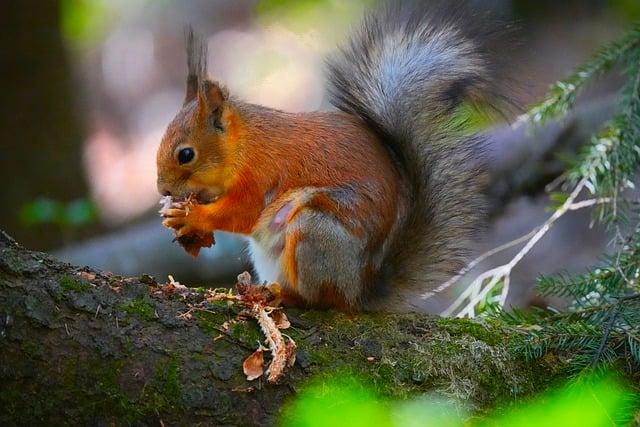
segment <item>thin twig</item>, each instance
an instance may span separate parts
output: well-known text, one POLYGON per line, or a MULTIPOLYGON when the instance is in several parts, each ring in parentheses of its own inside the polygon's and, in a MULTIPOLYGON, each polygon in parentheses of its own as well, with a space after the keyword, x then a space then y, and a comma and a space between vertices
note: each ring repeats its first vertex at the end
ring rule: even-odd
POLYGON ((519 244, 531 238, 539 229, 535 228, 528 233, 515 239, 483 253, 469 263, 454 276, 434 289, 421 295, 421 299, 427 299, 438 293, 442 292, 454 284, 458 282, 461 277, 462 277, 480 263, 486 259, 496 254, 519 244))
MULTIPOLYGON (((540 229, 540 227, 533 229, 528 233, 504 244, 483 253, 468 264, 454 276, 434 289, 421 295, 421 299, 427 299, 438 293, 442 292, 456 283, 467 273, 484 260, 496 254, 519 244, 533 237, 540 229)), ((571 203, 566 210, 573 211, 589 207, 598 204, 611 203, 611 198, 599 198, 595 199, 589 199, 578 202, 571 203)), ((505 298, 501 298, 502 304, 504 304, 505 298)), ((509 284, 507 280, 507 290, 509 284)))
POLYGON ((607 197, 603 198, 589 199, 578 202, 573 203, 569 205, 568 210, 572 211, 596 205, 597 204, 605 204, 612 203, 614 199, 607 197))
MULTIPOLYGON (((530 251, 537 243, 550 229, 557 220, 574 207, 577 210, 575 200, 584 188, 587 182, 585 177, 574 188, 567 199, 532 236, 518 253, 507 263, 489 270, 479 275, 469 286, 442 314, 444 316, 449 316, 456 312, 458 317, 468 316, 472 318, 475 313, 474 307, 497 285, 502 282, 503 286, 500 300, 504 305, 509 287, 509 282, 510 274, 513 269, 530 251), (460 308, 466 299, 470 300, 464 307, 460 308), (488 284, 484 285, 485 280, 489 280, 488 284)), ((591 199, 595 202, 584 203, 581 207, 591 206, 599 199, 591 199)))

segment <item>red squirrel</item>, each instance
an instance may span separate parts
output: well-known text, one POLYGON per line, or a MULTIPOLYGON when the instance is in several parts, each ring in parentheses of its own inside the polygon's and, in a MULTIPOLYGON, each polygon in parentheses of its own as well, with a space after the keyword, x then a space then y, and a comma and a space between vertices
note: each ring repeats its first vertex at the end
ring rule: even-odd
POLYGON ((175 203, 164 211, 164 225, 175 230, 177 236, 204 235, 218 229, 246 236, 258 280, 279 283, 292 303, 308 306, 335 308, 350 311, 379 309, 404 310, 413 308, 417 289, 423 292, 444 281, 463 266, 467 248, 483 217, 481 138, 464 136, 453 120, 457 108, 463 103, 489 99, 497 90, 484 32, 465 21, 456 1, 423 5, 391 4, 367 16, 346 45, 327 60, 330 99, 337 111, 302 113, 290 113, 247 103, 232 97, 222 85, 207 78, 205 45, 192 33, 187 37, 188 74, 185 104, 168 127, 157 152, 158 192, 179 199, 193 194, 198 204, 175 203))

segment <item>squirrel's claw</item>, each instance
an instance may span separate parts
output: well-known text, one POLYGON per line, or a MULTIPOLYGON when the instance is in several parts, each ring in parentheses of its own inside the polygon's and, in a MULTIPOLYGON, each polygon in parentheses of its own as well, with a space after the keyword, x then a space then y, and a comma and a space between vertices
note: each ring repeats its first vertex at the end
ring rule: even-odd
POLYGON ((171 217, 163 220, 162 225, 168 228, 170 228, 176 230, 181 228, 184 226, 184 222, 183 218, 177 217, 171 217))
POLYGON ((193 234, 194 234, 195 230, 191 227, 187 225, 183 225, 183 226, 176 230, 175 234, 178 239, 186 235, 193 234))
POLYGON ((184 217, 180 218, 169 218, 165 219, 162 223, 165 227, 173 229, 175 231, 175 235, 178 239, 186 235, 193 234, 197 231, 193 227, 189 225, 184 223, 184 217))
POLYGON ((188 211, 186 209, 182 208, 183 209, 177 208, 169 208, 162 211, 161 212, 161 216, 165 218, 170 218, 185 217, 188 215, 188 211))

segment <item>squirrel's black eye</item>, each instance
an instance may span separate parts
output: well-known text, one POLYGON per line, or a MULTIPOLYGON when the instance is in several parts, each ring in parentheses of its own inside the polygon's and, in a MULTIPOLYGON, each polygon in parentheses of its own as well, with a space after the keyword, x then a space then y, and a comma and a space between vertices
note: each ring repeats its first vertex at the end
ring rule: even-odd
POLYGON ((178 160, 180 164, 185 164, 190 162, 194 159, 195 155, 195 151, 191 148, 183 148, 179 150, 178 155, 178 160))

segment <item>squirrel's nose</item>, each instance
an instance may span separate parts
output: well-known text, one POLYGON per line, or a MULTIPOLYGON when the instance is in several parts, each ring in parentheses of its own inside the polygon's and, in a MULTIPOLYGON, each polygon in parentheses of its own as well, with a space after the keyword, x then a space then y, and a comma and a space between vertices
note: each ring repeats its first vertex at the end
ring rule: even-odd
POLYGON ((171 193, 169 189, 164 185, 160 183, 158 183, 157 186, 158 192, 163 196, 171 196, 171 193))

